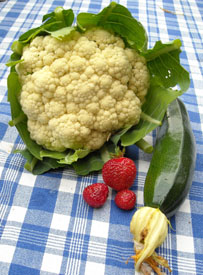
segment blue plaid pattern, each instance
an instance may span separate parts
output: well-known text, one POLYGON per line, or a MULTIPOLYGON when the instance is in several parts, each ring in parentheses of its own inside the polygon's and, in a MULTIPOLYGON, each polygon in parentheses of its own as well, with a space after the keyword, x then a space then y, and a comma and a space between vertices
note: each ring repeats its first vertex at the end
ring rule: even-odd
MULTIPOLYGON (((129 229, 129 225, 134 211, 125 212, 116 207, 113 200, 116 193, 110 192, 107 203, 100 209, 93 209, 87 206, 82 197, 84 187, 94 182, 102 181, 101 174, 96 173, 86 177, 77 176, 72 170, 58 170, 38 176, 33 175, 24 170, 24 160, 22 156, 12 153, 13 147, 23 148, 23 144, 16 130, 7 126, 10 119, 10 109, 7 100, 7 92, 6 81, 9 71, 5 65, 11 53, 10 46, 22 33, 31 28, 40 24, 42 16, 58 6, 62 6, 73 9, 75 14, 79 12, 92 12, 97 13, 111 1, 87 0, 74 0, 70 1, 50 0, 11 0, 0 3, 0 145, 0 275, 8 275, 54 275, 58 274, 77 275, 115 275, 130 275, 135 274, 133 261, 126 262, 134 252, 132 238, 129 229)), ((203 140, 202 136, 203 118, 203 98, 202 94, 203 84, 203 4, 201 0, 152 0, 128 1, 120 0, 119 3, 128 7, 134 17, 142 22, 148 32, 150 48, 159 39, 165 42, 179 37, 183 44, 181 56, 181 63, 191 74, 191 85, 187 93, 181 96, 188 110, 197 145, 197 158, 194 179, 189 195, 175 216, 171 220, 172 227, 163 245, 157 251, 168 260, 174 274, 203 274, 203 140)), ((132 188, 137 194, 137 207, 143 206, 143 186, 150 159, 147 155, 135 148, 129 148, 126 153, 133 158, 138 168, 138 175, 132 188)), ((152 142, 156 138, 153 132, 148 138, 152 142)))

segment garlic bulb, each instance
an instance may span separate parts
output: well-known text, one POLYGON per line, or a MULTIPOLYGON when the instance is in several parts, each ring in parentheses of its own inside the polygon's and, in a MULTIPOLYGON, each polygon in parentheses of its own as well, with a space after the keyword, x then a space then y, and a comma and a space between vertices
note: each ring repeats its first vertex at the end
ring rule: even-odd
POLYGON ((132 218, 130 225, 130 230, 134 237, 135 242, 143 244, 143 249, 136 249, 135 264, 135 268, 138 272, 140 269, 140 267, 143 261, 151 256, 154 252, 156 248, 162 244, 166 237, 168 232, 168 221, 166 217, 159 209, 148 207, 142 207, 136 211, 132 218))

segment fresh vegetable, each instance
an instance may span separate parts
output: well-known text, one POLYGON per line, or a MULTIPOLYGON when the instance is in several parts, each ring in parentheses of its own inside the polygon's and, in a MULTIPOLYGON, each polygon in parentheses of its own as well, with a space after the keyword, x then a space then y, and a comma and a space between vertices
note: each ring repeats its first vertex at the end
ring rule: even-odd
POLYGON ((162 274, 156 266, 160 263, 168 267, 165 260, 154 254, 154 250, 163 242, 167 235, 167 217, 174 215, 179 207, 185 199, 189 191, 192 181, 196 157, 195 142, 190 123, 189 117, 184 104, 180 99, 176 99, 169 105, 161 126, 159 127, 154 150, 152 158, 146 178, 144 188, 144 202, 145 206, 135 212, 131 222, 130 228, 136 242, 135 247, 136 254, 134 257, 136 270, 140 270, 142 262, 150 262, 146 260, 151 256, 153 259, 152 267, 158 274, 162 274), (141 244, 141 249, 136 248, 141 244))
POLYGON ((44 147, 49 150, 62 152, 67 149, 82 149, 92 151, 100 148, 114 131, 139 122, 141 111, 141 102, 143 101, 149 86, 149 75, 145 59, 132 49, 126 48, 122 39, 103 29, 94 28, 82 33, 75 31, 69 40, 61 41, 51 36, 37 36, 28 45, 24 47, 22 57, 24 61, 16 65, 16 69, 19 76, 22 87, 19 98, 22 109, 28 118, 27 123, 31 138, 44 147))
POLYGON ((118 192, 115 197, 115 204, 120 208, 124 210, 130 210, 134 208, 135 206, 136 201, 136 197, 135 193, 131 190, 127 189, 125 189, 118 192))
POLYGON ((102 206, 103 206, 106 201, 108 196, 109 190, 107 185, 103 183, 95 183, 86 187, 83 191, 83 197, 87 204, 91 206, 91 207, 98 208, 102 206))
POLYGON ((145 262, 158 274, 162 274, 160 268, 159 270, 158 264, 163 266, 167 268, 171 271, 166 260, 162 258, 155 253, 155 249, 163 243, 167 235, 168 231, 168 221, 165 215, 157 208, 157 209, 151 207, 143 207, 136 211, 132 218, 130 225, 130 230, 133 235, 134 240, 134 244, 136 255, 132 257, 135 261, 135 267, 136 271, 141 271, 145 274, 151 274, 151 272, 145 273, 146 268, 143 263, 145 262))
POLYGON ((154 151, 145 182, 144 189, 144 202, 146 206, 158 208, 168 217, 170 217, 174 214, 185 199, 189 191, 192 181, 194 171, 196 156, 195 141, 190 122, 185 106, 181 100, 177 99, 170 104, 168 108, 161 127, 159 129, 156 140, 154 151))
POLYGON ((78 174, 85 175, 92 171, 100 170, 105 162, 109 159, 108 155, 119 145, 124 146, 136 144, 148 152, 153 149, 142 140, 147 134, 160 125, 167 107, 170 102, 186 91, 189 86, 189 74, 180 64, 179 56, 181 44, 180 40, 175 40, 167 43, 157 42, 152 49, 147 49, 147 36, 143 27, 124 6, 113 2, 98 14, 82 13, 78 14, 75 27, 73 26, 74 16, 72 9, 64 10, 61 6, 44 16, 42 25, 28 31, 20 36, 18 40, 14 42, 11 48, 13 52, 7 64, 11 69, 8 79, 8 101, 10 102, 12 119, 10 125, 16 127, 26 146, 22 153, 27 160, 25 167, 35 174, 40 174, 52 168, 72 166, 78 174), (171 89, 177 85, 181 88, 178 90, 171 89))
POLYGON ((105 163, 102 169, 102 176, 105 183, 110 187, 117 191, 130 188, 133 184, 136 177, 136 167, 134 161, 126 157, 116 157, 111 159, 105 163))

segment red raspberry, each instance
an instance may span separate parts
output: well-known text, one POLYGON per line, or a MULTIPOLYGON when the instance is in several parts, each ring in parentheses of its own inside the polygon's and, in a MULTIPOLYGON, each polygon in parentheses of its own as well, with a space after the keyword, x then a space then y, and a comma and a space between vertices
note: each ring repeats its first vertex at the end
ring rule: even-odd
POLYGON ((102 170, 102 174, 104 182, 109 186, 117 191, 130 188, 133 184, 136 176, 136 167, 133 161, 133 160, 130 159, 126 157, 118 157, 120 158, 115 158, 111 159, 105 163, 102 170))
POLYGON ((95 208, 101 207, 106 201, 106 200, 108 196, 109 190, 107 185, 103 183, 95 183, 86 187, 83 192, 83 197, 86 202, 91 206, 95 208))
POLYGON ((115 202, 118 207, 124 210, 130 210, 134 208, 135 206, 136 200, 136 196, 134 192, 128 189, 126 189, 118 192, 115 197, 115 202))

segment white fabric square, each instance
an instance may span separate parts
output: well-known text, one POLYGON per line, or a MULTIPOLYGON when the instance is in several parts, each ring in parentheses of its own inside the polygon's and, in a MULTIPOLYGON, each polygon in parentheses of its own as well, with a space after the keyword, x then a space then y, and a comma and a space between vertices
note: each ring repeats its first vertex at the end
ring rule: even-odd
POLYGON ((179 211, 186 213, 191 213, 190 201, 187 199, 185 199, 185 200, 181 206, 180 205, 179 211))
POLYGON ((104 275, 105 273, 105 265, 100 263, 92 262, 86 262, 86 264, 85 275, 104 275))
POLYGON ((2 141, 0 141, 0 150, 1 150, 7 153, 8 154, 10 154, 12 150, 13 146, 14 145, 8 142, 2 141))
POLYGON ((12 262, 13 254, 14 256, 15 247, 13 246, 8 245, 0 244, 0 262, 10 263, 12 262))
POLYGON ((66 192, 74 194, 75 192, 77 181, 75 180, 71 180, 63 178, 62 178, 60 182, 59 191, 64 192, 66 192))
POLYGON ((50 272, 58 274, 60 273, 61 266, 63 257, 62 256, 46 253, 45 253, 43 257, 43 259, 41 269, 43 271, 50 272))
POLYGON ((109 224, 105 222, 100 221, 92 220, 91 231, 90 235, 93 236, 105 238, 108 238, 109 224))
POLYGON ((146 173, 147 172, 149 168, 149 164, 151 164, 147 161, 141 160, 139 160, 139 173, 143 172, 146 173))
POLYGON ((70 216, 68 216, 60 214, 54 213, 51 224, 51 228, 59 230, 67 231, 68 229, 69 224, 70 220, 70 216))
POLYGON ((10 221, 14 221, 18 222, 23 223, 26 213, 27 209, 23 207, 17 206, 12 206, 10 210, 10 212, 8 216, 8 219, 6 220, 10 221))
POLYGON ((141 205, 139 206, 143 205, 144 201, 143 203, 143 192, 138 190, 135 192, 136 196, 136 201, 137 205, 141 205))
POLYGON ((177 245, 177 251, 185 252, 194 253, 194 245, 193 238, 188 236, 178 235, 176 239, 177 245))
POLYGON ((3 168, 4 167, 0 167, 0 179, 2 174, 3 168))
POLYGON ((21 177, 19 181, 19 184, 31 187, 33 187, 35 183, 36 177, 37 176, 30 173, 26 172, 28 173, 22 173, 21 177))

